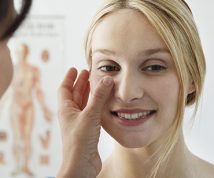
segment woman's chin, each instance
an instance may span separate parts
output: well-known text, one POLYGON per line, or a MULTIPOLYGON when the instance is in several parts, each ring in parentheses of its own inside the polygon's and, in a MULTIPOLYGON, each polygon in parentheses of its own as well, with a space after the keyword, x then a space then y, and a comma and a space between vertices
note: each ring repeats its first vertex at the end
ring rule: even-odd
POLYGON ((132 149, 137 148, 142 148, 146 146, 147 144, 145 142, 137 140, 139 141, 134 140, 136 139, 131 140, 117 139, 115 137, 115 139, 117 142, 118 143, 122 146, 126 148, 132 149))
POLYGON ((142 148, 146 145, 133 143, 122 142, 118 142, 120 145, 126 148, 131 149, 140 148, 142 148))
POLYGON ((148 145, 148 144, 145 138, 138 138, 135 134, 135 136, 132 135, 128 136, 124 134, 115 134, 108 130, 104 128, 104 129, 117 143, 123 147, 128 148, 141 148, 147 145, 148 145))

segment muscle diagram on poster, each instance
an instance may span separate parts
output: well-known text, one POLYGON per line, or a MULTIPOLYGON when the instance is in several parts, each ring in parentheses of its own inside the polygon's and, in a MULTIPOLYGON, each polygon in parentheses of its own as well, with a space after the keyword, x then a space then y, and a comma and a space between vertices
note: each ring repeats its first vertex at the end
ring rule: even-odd
POLYGON ((0 163, 1 177, 14 177, 18 178, 37 177, 44 177, 54 170, 58 161, 56 157, 52 160, 55 153, 59 151, 58 142, 53 142, 53 138, 55 138, 59 135, 57 125, 57 90, 61 78, 64 55, 64 18, 59 16, 52 17, 50 16, 31 16, 11 40, 9 44, 14 65, 14 77, 11 86, 3 98, 0 105, 0 163))

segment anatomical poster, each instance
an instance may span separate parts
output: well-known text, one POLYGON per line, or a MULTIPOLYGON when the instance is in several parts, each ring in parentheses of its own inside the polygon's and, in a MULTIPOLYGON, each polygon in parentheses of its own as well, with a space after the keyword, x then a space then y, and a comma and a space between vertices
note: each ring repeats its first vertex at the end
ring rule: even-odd
POLYGON ((57 90, 62 78, 65 49, 65 19, 61 16, 30 16, 30 18, 24 23, 22 27, 9 42, 9 47, 11 50, 11 55, 14 66, 14 75, 10 86, 0 102, 0 178, 27 178, 31 177, 40 178, 52 177, 56 172, 60 154, 59 141, 60 143, 57 115, 57 90))

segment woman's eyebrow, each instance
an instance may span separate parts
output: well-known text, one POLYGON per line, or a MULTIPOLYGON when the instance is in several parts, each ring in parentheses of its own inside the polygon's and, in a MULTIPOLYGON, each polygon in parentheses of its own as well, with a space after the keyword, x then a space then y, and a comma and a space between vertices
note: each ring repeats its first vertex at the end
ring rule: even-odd
POLYGON ((148 56, 152 55, 156 53, 169 53, 170 54, 169 50, 166 48, 154 48, 150 49, 147 49, 140 52, 140 54, 147 56, 148 56))
MULTIPOLYGON (((169 50, 166 48, 165 48, 159 47, 161 48, 157 48, 145 49, 139 52, 137 56, 141 56, 141 55, 145 56, 149 56, 154 54, 157 53, 166 53, 170 54, 169 50)), ((116 55, 116 51, 108 49, 102 48, 98 49, 96 49, 93 51, 92 52, 93 56, 95 53, 100 53, 108 55, 116 55)))
POLYGON ((106 49, 102 48, 98 49, 97 49, 93 51, 92 50, 92 55, 94 55, 96 53, 100 53, 108 55, 116 55, 116 52, 113 50, 106 49))

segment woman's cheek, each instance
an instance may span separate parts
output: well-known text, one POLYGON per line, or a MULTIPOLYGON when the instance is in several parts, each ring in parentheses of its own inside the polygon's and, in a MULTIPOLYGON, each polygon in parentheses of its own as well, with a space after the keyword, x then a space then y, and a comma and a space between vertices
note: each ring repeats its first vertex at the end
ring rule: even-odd
POLYGON ((90 83, 91 92, 93 93, 93 91, 94 91, 96 86, 103 77, 99 75, 97 75, 92 72, 89 79, 90 83))

